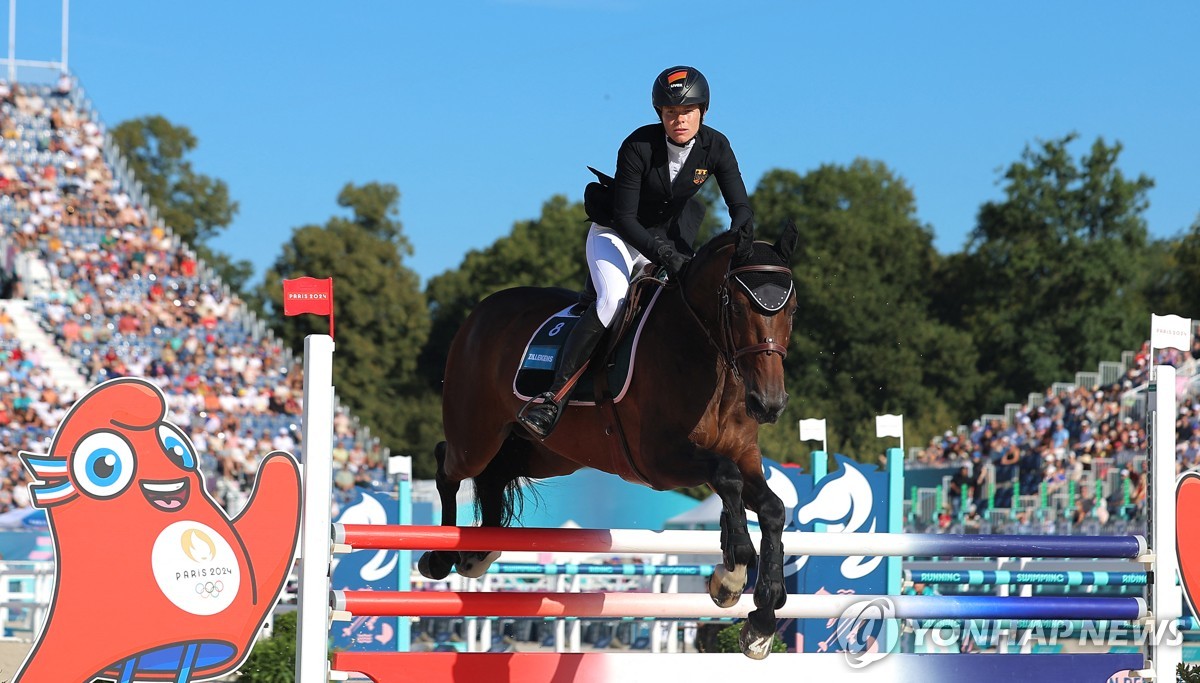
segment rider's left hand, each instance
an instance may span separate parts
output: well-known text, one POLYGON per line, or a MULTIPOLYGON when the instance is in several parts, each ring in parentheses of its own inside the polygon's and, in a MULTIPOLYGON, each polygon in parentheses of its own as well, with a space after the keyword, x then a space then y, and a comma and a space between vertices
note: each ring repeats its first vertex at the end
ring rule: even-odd
POLYGON ((740 260, 750 259, 752 246, 754 229, 752 215, 743 214, 734 217, 731 222, 730 231, 743 233, 752 238, 748 240, 737 240, 740 249, 745 244, 745 254, 740 250, 737 256, 740 260))

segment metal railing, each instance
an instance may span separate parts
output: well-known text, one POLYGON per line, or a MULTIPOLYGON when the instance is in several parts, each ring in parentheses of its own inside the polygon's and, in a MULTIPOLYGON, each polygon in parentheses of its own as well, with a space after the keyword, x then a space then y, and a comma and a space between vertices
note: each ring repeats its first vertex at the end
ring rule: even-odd
POLYGON ((1078 473, 1077 478, 1057 484, 1041 480, 1033 491, 1021 490, 1019 477, 1003 481, 997 480, 995 465, 985 464, 984 491, 977 491, 973 497, 962 492, 956 501, 950 487, 952 476, 946 475, 939 486, 912 487, 906 490, 909 499, 903 503, 907 529, 920 531, 937 525, 939 515, 946 510, 953 511, 951 523, 964 523, 972 505, 979 505, 977 511, 991 530, 981 533, 1000 533, 994 530, 1005 519, 1009 527, 1020 521, 1053 526, 1059 530, 1052 533, 1071 533, 1077 525, 1069 524, 1080 501, 1089 500, 1093 503, 1087 517, 1103 524, 1114 522, 1137 525, 1146 523, 1136 500, 1136 491, 1129 472, 1145 472, 1147 457, 1144 451, 1123 451, 1113 457, 1093 459, 1089 468, 1078 473))

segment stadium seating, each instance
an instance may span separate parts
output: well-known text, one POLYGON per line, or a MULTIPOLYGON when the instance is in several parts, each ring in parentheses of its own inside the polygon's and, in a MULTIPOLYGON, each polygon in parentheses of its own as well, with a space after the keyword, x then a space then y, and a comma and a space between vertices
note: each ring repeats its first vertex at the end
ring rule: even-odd
MULTIPOLYGON (((19 85, 0 106, 0 253, 19 277, 15 290, 31 303, 38 324, 83 375, 85 387, 119 376, 142 376, 159 384, 168 396, 175 420, 191 434, 203 458, 210 491, 234 514, 243 506, 260 458, 276 447, 303 454, 300 431, 302 367, 232 292, 160 223, 91 109, 78 90, 66 98, 53 95, 50 87, 19 85)), ((75 397, 38 365, 39 354, 22 345, 11 325, 0 331, 1 378, 12 377, 0 389, 0 439, 5 479, 0 482, 0 512, 28 502, 24 472, 16 457, 17 450, 45 451, 58 419, 75 397)), ((335 455, 356 486, 383 485, 386 451, 341 407, 335 425, 335 455)))

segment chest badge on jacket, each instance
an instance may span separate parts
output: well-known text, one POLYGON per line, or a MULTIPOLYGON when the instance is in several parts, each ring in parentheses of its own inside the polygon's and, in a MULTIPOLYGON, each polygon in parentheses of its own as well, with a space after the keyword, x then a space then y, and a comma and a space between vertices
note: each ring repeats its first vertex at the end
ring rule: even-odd
POLYGON ((702 185, 706 181, 708 174, 708 169, 696 169, 694 173, 693 182, 696 185, 702 185))

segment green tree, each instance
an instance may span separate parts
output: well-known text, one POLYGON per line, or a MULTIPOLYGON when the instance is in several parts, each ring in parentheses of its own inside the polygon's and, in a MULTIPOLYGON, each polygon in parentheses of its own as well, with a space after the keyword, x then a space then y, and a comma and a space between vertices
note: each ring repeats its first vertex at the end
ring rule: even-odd
POLYGON ((238 680, 247 683, 292 683, 295 679, 295 667, 298 611, 278 613, 274 618, 272 637, 255 642, 251 652, 239 670, 238 680))
POLYGON ((581 203, 573 203, 558 194, 545 203, 538 219, 517 222, 509 233, 485 249, 469 251, 458 268, 430 279, 426 289, 431 311, 432 330, 421 358, 421 365, 428 385, 439 392, 447 354, 454 335, 477 303, 496 291, 517 286, 563 287, 577 290, 583 287, 587 273, 584 249, 584 242, 589 225, 581 203))
POLYGON ((324 226, 310 225, 297 228, 264 278, 258 295, 268 303, 266 314, 273 326, 294 350, 301 351, 305 335, 328 332, 327 321, 313 316, 283 317, 281 280, 305 276, 334 278, 337 352, 334 359, 334 381, 343 400, 394 453, 420 455, 433 430, 417 376, 417 357, 429 333, 429 316, 417 274, 402 262, 412 251, 398 219, 399 190, 391 184, 370 183, 359 186, 347 184, 337 198, 339 206, 350 210, 350 216, 334 216, 324 226))
POLYGON ((781 461, 798 452, 796 421, 804 416, 829 418, 831 450, 873 460, 888 444, 881 444, 874 436, 874 416, 885 413, 904 413, 909 435, 927 434, 945 427, 977 389, 975 348, 968 336, 936 320, 930 310, 932 275, 940 266, 940 258, 932 245, 932 231, 917 220, 914 193, 882 163, 859 159, 847 166, 825 165, 803 176, 787 170, 774 170, 763 176, 752 197, 759 239, 774 239, 787 218, 794 220, 800 233, 793 268, 799 307, 785 369, 791 398, 788 410, 777 425, 763 429, 760 440, 765 454, 781 461))
POLYGON ((1200 318, 1200 308, 1193 293, 1200 290, 1200 218, 1197 218, 1185 234, 1172 239, 1155 241, 1150 244, 1148 261, 1141 271, 1146 277, 1145 288, 1148 311, 1160 314, 1174 314, 1195 319, 1200 318))
POLYGON ((142 183, 148 196, 166 225, 185 242, 195 249, 199 257, 215 270, 232 289, 240 292, 253 273, 253 265, 247 260, 234 261, 227 255, 209 248, 208 242, 231 223, 239 205, 231 199, 228 187, 224 181, 196 172, 188 156, 198 145, 198 140, 187 127, 175 125, 160 114, 123 121, 112 130, 112 137, 124 155, 135 178, 142 183))
POLYGON ((980 348, 980 370, 988 379, 982 407, 994 408, 1013 397, 1046 388, 1138 344, 1145 331, 1145 305, 1141 269, 1150 255, 1143 212, 1147 206, 1146 192, 1154 185, 1144 174, 1129 180, 1117 165, 1122 146, 1096 139, 1089 152, 1076 161, 1069 148, 1077 136, 1073 134, 1026 149, 1004 174, 1004 199, 983 204, 965 253, 951 262, 939 284, 945 320, 969 330, 980 348))

